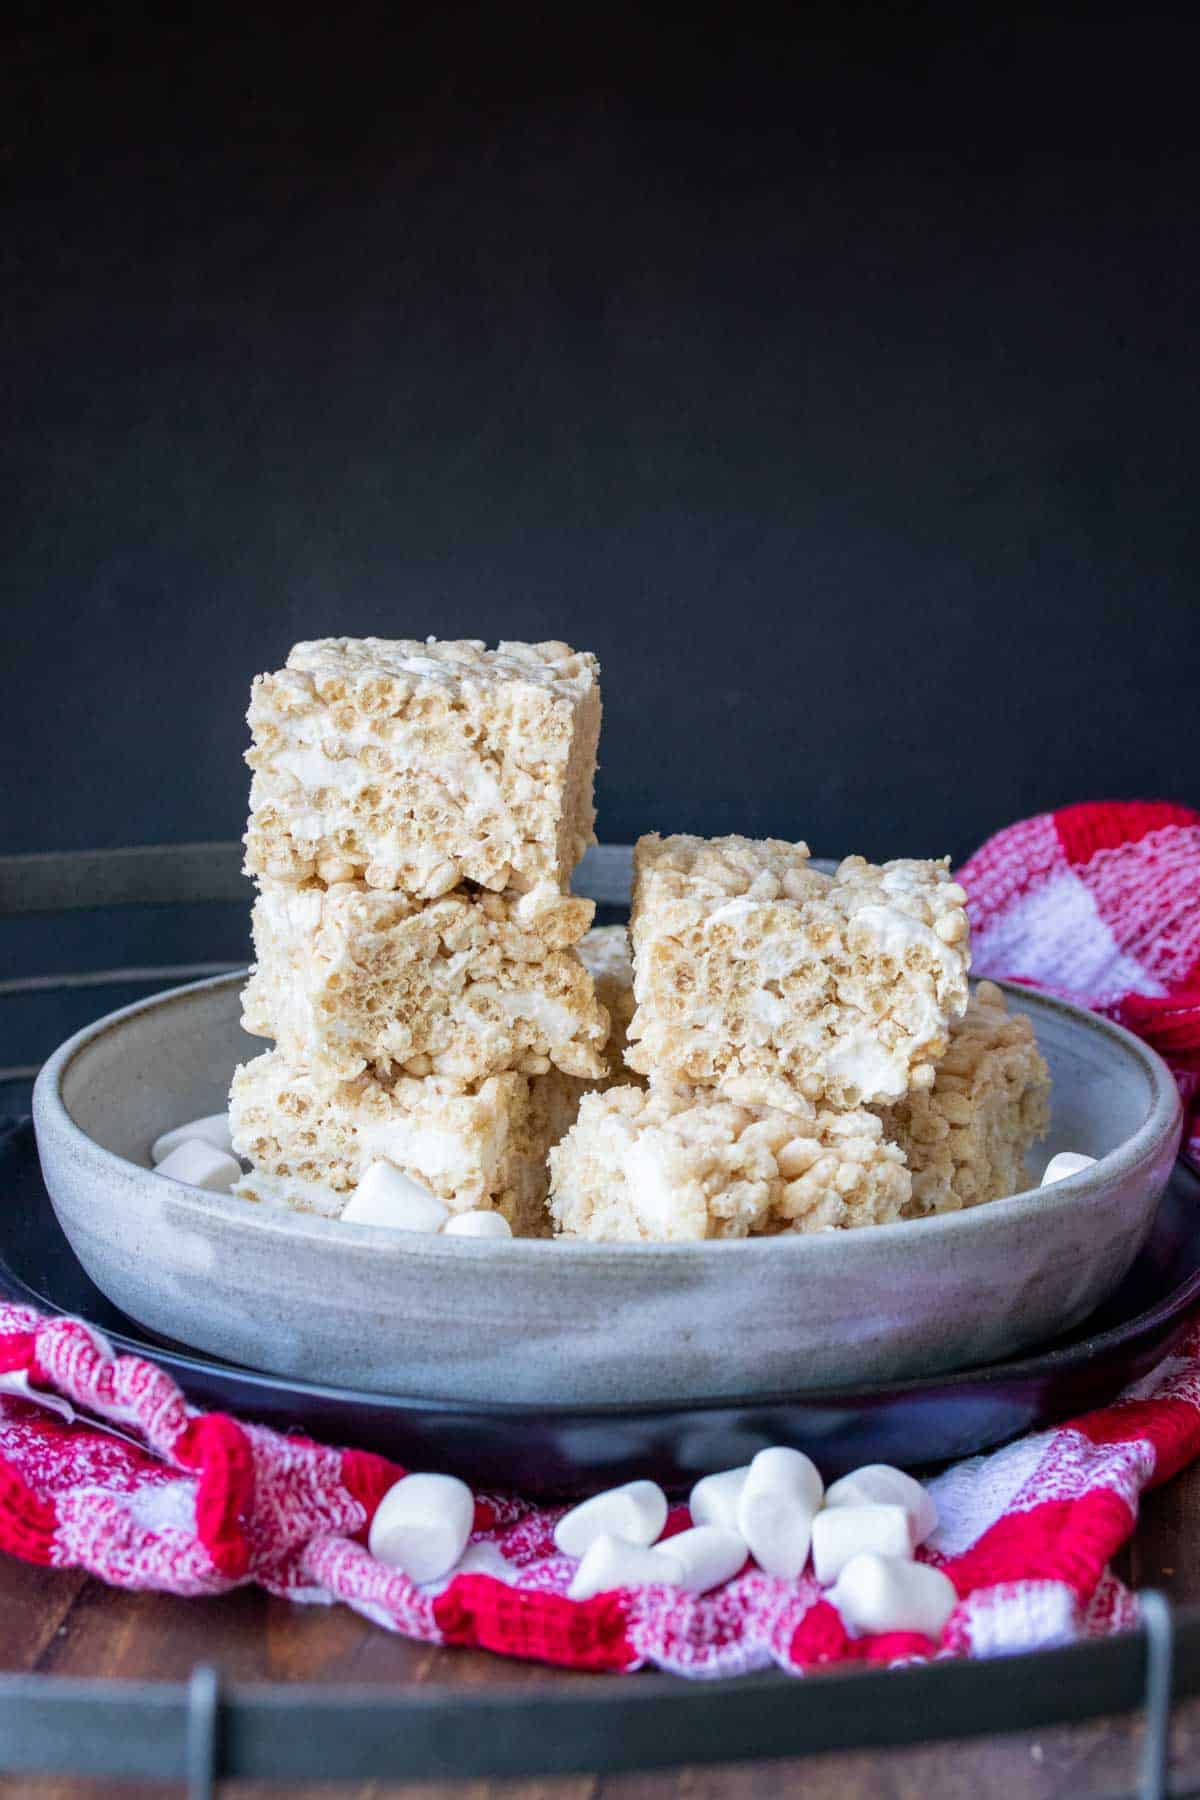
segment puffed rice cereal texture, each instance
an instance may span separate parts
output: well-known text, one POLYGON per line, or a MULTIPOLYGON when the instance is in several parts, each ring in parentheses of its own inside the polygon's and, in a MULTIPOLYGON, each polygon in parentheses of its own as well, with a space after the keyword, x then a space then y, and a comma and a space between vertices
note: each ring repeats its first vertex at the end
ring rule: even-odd
POLYGON ((630 1029, 629 1066, 657 1081, 712 1088, 738 1104, 771 1106, 809 1116, 815 1106, 846 1111, 929 1087, 948 1045, 950 1021, 967 1007, 970 952, 964 890, 950 879, 947 861, 897 860, 878 866, 852 855, 831 876, 811 866, 807 845, 776 840, 650 835, 636 846, 632 916, 636 1011, 630 1029))
POLYGON ((272 1039, 292 1064, 348 1077, 365 1071, 385 1080, 400 1072, 416 1076, 438 1074, 475 1082, 495 1073, 543 1074, 553 1065, 570 1075, 599 1078, 606 1073, 607 1012, 597 999, 592 976, 574 948, 589 927, 594 905, 545 883, 521 896, 462 888, 431 902, 369 888, 361 882, 300 886, 264 879, 252 918, 257 963, 243 995, 243 1025, 252 1034, 272 1039))
POLYGON ((905 1216, 917 1217, 960 1210, 1019 1192, 1031 1183, 1025 1160, 1033 1145, 1048 1133, 1050 1114, 1050 1076, 1027 1015, 1008 1011, 1004 993, 993 982, 979 982, 963 1017, 951 1021, 949 1049, 939 1063, 932 1088, 913 1092, 886 1108, 876 1108, 886 1137, 903 1148, 912 1177, 912 1196, 905 1216))
POLYGON ((271 1050, 236 1070, 229 1100, 234 1151, 253 1164, 252 1175, 239 1185, 244 1196, 279 1198, 302 1209, 329 1211, 321 1196, 334 1192, 342 1204, 373 1161, 386 1160, 436 1195, 453 1211, 496 1209, 504 1215, 516 1236, 546 1235, 547 1152, 570 1125, 579 1103, 579 1083, 555 1070, 537 1078, 509 1072, 470 1086, 445 1077, 402 1077, 387 1085, 365 1075, 345 1080, 324 1080, 290 1064, 280 1052, 271 1050), (255 1184, 265 1177, 275 1178, 269 1190, 256 1194, 255 1184))
POLYGON ((588 1082, 589 1087, 634 1082, 641 1084, 641 1078, 630 1073, 625 1061, 628 1030, 634 1011, 632 959, 627 929, 623 924, 591 928, 580 942, 577 952, 593 980, 596 996, 609 1016, 609 1034, 605 1050, 605 1073, 600 1083, 588 1082))
POLYGON ((331 638, 296 644, 282 670, 255 678, 248 716, 253 742, 246 756, 253 772, 245 867, 248 873, 288 882, 364 880, 369 887, 436 899, 468 880, 490 889, 525 891, 548 882, 565 893, 573 868, 594 838, 593 780, 601 712, 597 660, 560 642, 499 644, 493 651, 477 640, 440 641, 331 638))
POLYGON ((551 1153, 551 1211, 556 1235, 600 1241, 682 1241, 812 1232, 868 1226, 899 1219, 910 1198, 910 1183, 901 1150, 885 1141, 880 1121, 868 1111, 823 1112, 806 1120, 776 1109, 738 1105, 712 1093, 671 1087, 620 1086, 584 1097, 575 1125, 551 1153))

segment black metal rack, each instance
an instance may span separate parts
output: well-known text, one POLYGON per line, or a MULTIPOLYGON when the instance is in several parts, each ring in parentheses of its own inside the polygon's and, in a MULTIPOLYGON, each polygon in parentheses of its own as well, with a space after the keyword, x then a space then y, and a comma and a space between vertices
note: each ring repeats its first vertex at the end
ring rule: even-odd
MULTIPOLYGON (((1171 1703, 1200 1692, 1200 1606, 1174 1612, 1162 1594, 1142 1593, 1140 1629, 1103 1640, 984 1662, 948 1661, 895 1669, 812 1675, 802 1681, 775 1672, 722 1682, 718 1689, 661 1675, 566 1677, 533 1693, 526 1685, 475 1691, 435 1687, 394 1698, 356 1689, 289 1685, 221 1688, 215 1670, 200 1666, 187 1684, 118 1683, 35 1676, 0 1677, 0 1773, 76 1772, 103 1778, 187 1782, 192 1796, 210 1796, 218 1779, 300 1782, 460 1780, 625 1772, 686 1764, 747 1762, 1028 1731, 1144 1709, 1147 1725, 1138 1794, 1149 1800, 1200 1792, 1168 1779, 1171 1703)), ((238 844, 219 843, 0 858, 0 917, 62 913, 102 907, 245 901, 238 844)), ((160 987, 237 967, 237 962, 143 963, 0 980, 0 999, 133 984, 160 987)), ((577 886, 607 910, 627 903, 630 848, 602 845, 585 858, 577 886)), ((0 1069, 0 1085, 25 1086, 37 1065, 12 1061, 0 1069)))
POLYGON ((1144 1594, 1142 1630, 1106 1640, 1001 1659, 999 1663, 949 1662, 806 1678, 767 1674, 722 1682, 719 1689, 662 1676, 565 1678, 532 1694, 527 1685, 481 1692, 442 1687, 393 1698, 349 1688, 282 1686, 220 1690, 214 1670, 198 1668, 188 1684, 138 1684, 21 1677, 0 1679, 0 1770, 29 1774, 69 1769, 100 1777, 186 1781, 197 1800, 220 1778, 281 1782, 422 1781, 620 1773, 673 1766, 787 1759, 852 1747, 858 1750, 978 1737, 1069 1724, 1144 1707, 1147 1727, 1138 1796, 1150 1800, 1197 1791, 1167 1781, 1170 1701, 1200 1692, 1200 1608, 1175 1617, 1162 1595, 1144 1594))

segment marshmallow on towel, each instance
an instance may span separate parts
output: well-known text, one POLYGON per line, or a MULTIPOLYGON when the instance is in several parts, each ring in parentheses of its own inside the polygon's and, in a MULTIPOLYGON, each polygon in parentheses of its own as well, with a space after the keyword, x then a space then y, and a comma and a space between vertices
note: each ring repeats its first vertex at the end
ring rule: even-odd
POLYGON ((740 1571, 747 1558, 747 1545, 738 1533, 716 1526, 697 1526, 674 1535, 652 1551, 651 1555, 674 1567, 679 1572, 662 1578, 698 1594, 722 1585, 740 1571))
POLYGON ((655 1543, 665 1525, 669 1506, 663 1491, 653 1482, 640 1479, 593 1496, 565 1513, 554 1528, 554 1542, 561 1553, 581 1558, 599 1536, 606 1535, 643 1548, 655 1543))
POLYGON ((762 1450, 751 1462, 737 1505, 737 1528, 762 1570, 783 1579, 794 1579, 802 1572, 808 1557, 814 1521, 820 1509, 824 1490, 821 1476, 812 1461, 796 1449, 782 1446, 762 1450))
POLYGON ((693 1524, 697 1526, 710 1525, 736 1531, 738 1504, 749 1473, 749 1465, 713 1473, 700 1479, 693 1488, 689 1500, 689 1510, 693 1524))
POLYGON ((474 1524, 475 1504, 471 1490, 458 1478, 434 1473, 416 1473, 402 1477, 386 1492, 373 1517, 368 1536, 368 1549, 379 1561, 400 1569, 417 1585, 438 1580, 457 1564, 465 1550, 474 1524))
POLYGON ((653 1585, 682 1585, 681 1565, 665 1551, 632 1543, 607 1533, 602 1533, 592 1540, 582 1558, 568 1590, 568 1598, 575 1600, 584 1600, 613 1589, 653 1585))
POLYGON ((959 1597, 950 1579, 939 1570, 911 1561, 862 1551, 847 1563, 827 1596, 840 1612, 844 1624, 853 1635, 912 1631, 938 1641, 959 1597))
POLYGON ((875 1464, 854 1470, 831 1485, 825 1496, 825 1507, 871 1504, 893 1504, 902 1506, 909 1515, 911 1540, 914 1546, 924 1543, 937 1527, 938 1517, 936 1506, 927 1489, 905 1472, 889 1465, 875 1464))
POLYGON ((812 1552, 816 1579, 823 1587, 835 1582, 846 1564, 862 1552, 871 1552, 884 1557, 911 1559, 913 1549, 909 1514, 903 1507, 892 1504, 848 1504, 823 1508, 812 1522, 812 1552))

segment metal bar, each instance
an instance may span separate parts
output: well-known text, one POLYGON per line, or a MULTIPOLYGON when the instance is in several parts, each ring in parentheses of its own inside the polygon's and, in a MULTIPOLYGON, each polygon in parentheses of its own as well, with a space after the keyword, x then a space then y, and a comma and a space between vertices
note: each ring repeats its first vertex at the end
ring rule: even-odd
POLYGON ((187 964, 155 966, 134 966, 96 971, 71 972, 0 980, 0 998, 36 993, 77 990, 118 984, 151 981, 189 981, 233 972, 246 965, 238 962, 199 962, 187 964))
POLYGON ((250 888, 241 871, 242 850, 236 841, 52 853, 0 857, 0 916, 109 906, 249 900, 250 888))
POLYGON ((11 1692, 11 1681, 0 1682, 0 1768, 6 1773, 83 1771, 97 1778, 181 1782, 185 1777, 186 1689, 174 1684, 167 1685, 78 1682, 28 1676, 15 1678, 20 1691, 11 1692))
MULTIPOLYGON (((0 857, 0 916, 22 913, 49 912, 111 905, 180 903, 219 900, 248 901, 251 889, 241 871, 242 849, 237 841, 200 844, 151 846, 0 857)), ((603 904, 627 904, 630 894, 632 847, 627 845, 597 845, 586 851, 573 881, 576 891, 603 904)))
MULTIPOLYGON (((222 1696, 216 1777, 298 1784, 306 1781, 506 1779, 771 1759, 1035 1730, 1138 1709, 1146 1693, 1149 1656, 1146 1634, 1137 1632, 1082 1645, 993 1659, 811 1676, 800 1682, 773 1672, 711 1686, 660 1676, 567 1678, 550 1688, 487 1691, 440 1688, 381 1699, 379 1691, 297 1686, 234 1690, 222 1696)), ((184 1779, 189 1688, 12 1676, 0 1678, 0 1767, 7 1772, 86 1770, 93 1775, 166 1780, 184 1779)), ((1200 1692, 1200 1609, 1192 1608, 1176 1621, 1174 1692, 1179 1697, 1200 1692)))
POLYGON ((1147 1668, 1145 1702, 1145 1735, 1139 1789, 1140 1800, 1166 1800, 1170 1741, 1174 1615, 1167 1597, 1154 1590, 1146 1590, 1139 1595, 1141 1621, 1147 1642, 1147 1668))
POLYGON ((188 1687, 188 1712, 186 1738, 186 1757, 189 1800, 213 1800, 219 1751, 218 1738, 220 1698, 218 1676, 213 1668, 201 1665, 194 1669, 188 1687))
MULTIPOLYGON (((237 841, 197 844, 152 846, 0 857, 0 916, 106 906, 249 900, 250 888, 241 871, 242 849, 237 841)), ((632 845, 600 844, 588 848, 572 880, 576 892, 601 904, 624 905, 629 903, 632 874, 632 845)), ((830 870, 834 864, 814 858, 814 866, 830 870)))
POLYGON ((633 846, 599 844, 588 848, 575 872, 571 885, 575 892, 600 904, 628 905, 631 892, 633 846))

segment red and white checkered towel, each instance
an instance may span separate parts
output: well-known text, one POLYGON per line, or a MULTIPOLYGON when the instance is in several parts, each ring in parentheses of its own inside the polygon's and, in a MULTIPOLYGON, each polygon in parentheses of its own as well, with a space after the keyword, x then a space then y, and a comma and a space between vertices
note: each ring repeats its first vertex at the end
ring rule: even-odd
POLYGON ((1079 804, 1024 820, 989 839, 957 873, 970 896, 974 973, 1026 982, 1109 1016, 1149 1042, 1174 1069, 1189 1115, 1184 1151, 1200 1167, 1200 1122, 1195 1111, 1200 1081, 1200 813, 1166 802, 1079 804))
MULTIPOLYGON (((905 1635, 852 1640, 810 1576, 786 1583, 749 1565, 720 1591, 700 1597, 661 1587, 622 1590, 577 1603, 564 1597, 573 1566, 555 1551, 551 1532, 559 1511, 500 1496, 479 1496, 468 1570, 423 1589, 369 1556, 365 1532, 381 1496, 402 1471, 371 1453, 328 1448, 190 1409, 168 1375, 141 1358, 119 1357, 85 1324, 0 1305, 0 1549, 46 1566, 82 1567, 111 1584, 198 1596, 252 1582, 299 1602, 345 1602, 380 1625, 429 1642, 473 1645, 579 1669, 631 1670, 647 1663, 696 1678, 740 1674, 774 1663, 795 1673, 818 1663, 1009 1651, 1114 1631, 1133 1623, 1137 1604, 1106 1566, 1134 1526, 1139 1496, 1200 1454, 1200 1321, 1177 1354, 1117 1404, 952 1468, 932 1483, 942 1523, 921 1555, 945 1569, 961 1596, 940 1644, 905 1635), (21 1396, 27 1386, 63 1406, 64 1418, 21 1396), (117 1437, 71 1415, 75 1409, 117 1428, 117 1437)), ((1095 805, 1029 820, 988 841, 961 873, 972 894, 977 971, 1033 981, 1108 1012, 1147 1037, 1171 1060, 1193 1104, 1200 1065, 1200 815, 1170 805, 1095 805)), ((685 1507, 672 1511, 668 1532, 688 1524, 685 1507)))

